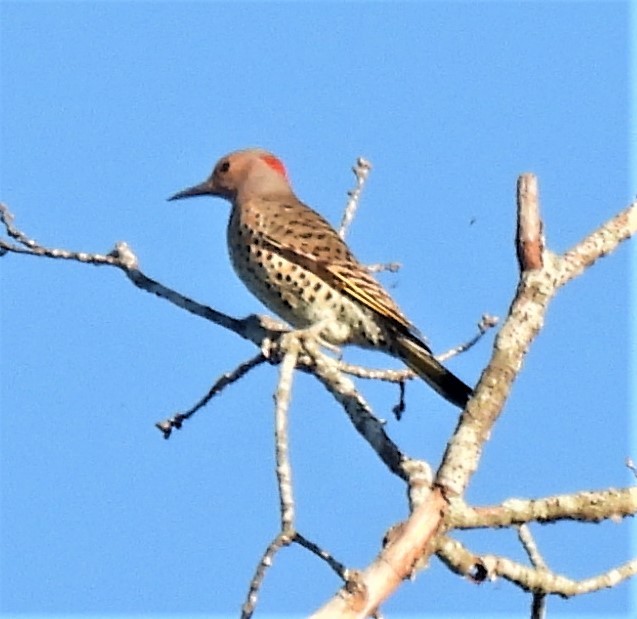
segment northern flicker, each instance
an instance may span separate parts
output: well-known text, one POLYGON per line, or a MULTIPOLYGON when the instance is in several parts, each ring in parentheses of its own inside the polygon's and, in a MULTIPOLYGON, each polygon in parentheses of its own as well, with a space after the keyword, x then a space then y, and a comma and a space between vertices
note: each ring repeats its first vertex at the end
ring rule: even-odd
POLYGON ((250 291, 266 306, 298 330, 316 326, 322 340, 335 345, 354 344, 366 348, 377 349, 399 358, 448 401, 463 409, 473 390, 437 361, 419 333, 391 297, 356 258, 332 226, 320 215, 297 198, 289 182, 284 164, 272 153, 259 149, 248 149, 230 153, 219 160, 207 180, 173 195, 169 200, 205 195, 217 196, 228 200, 232 206, 227 232, 227 243, 232 264, 237 274, 250 291))

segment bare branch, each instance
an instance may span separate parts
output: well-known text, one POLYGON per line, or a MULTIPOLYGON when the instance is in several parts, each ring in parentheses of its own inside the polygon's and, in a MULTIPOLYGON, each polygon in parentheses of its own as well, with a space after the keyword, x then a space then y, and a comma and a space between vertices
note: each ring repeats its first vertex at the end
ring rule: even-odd
POLYGON ((398 534, 388 543, 370 566, 361 572, 357 587, 354 593, 344 588, 318 611, 311 615, 312 619, 332 619, 336 617, 348 619, 367 617, 410 575, 420 559, 428 553, 429 542, 439 533, 442 521, 441 516, 445 508, 445 500, 440 489, 434 489, 426 500, 416 507, 408 520, 402 525, 398 534))
POLYGON ((478 343, 487 332, 498 324, 500 318, 484 313, 477 326, 478 328, 478 333, 472 338, 466 342, 457 346, 442 354, 436 355, 436 359, 441 362, 443 362, 457 355, 467 351, 478 343))
MULTIPOLYGON (((478 466, 483 446, 500 414, 527 351, 542 325, 547 306, 559 286, 566 281, 558 260, 544 260, 542 268, 523 272, 507 318, 495 341, 491 361, 483 373, 473 396, 469 402, 448 445, 434 483, 434 488, 425 501, 415 509, 401 531, 383 550, 373 563, 362 572, 361 587, 365 594, 364 599, 352 598, 343 588, 312 617, 365 617, 387 598, 416 565, 426 561, 433 549, 432 542, 440 531, 451 499, 462 496, 478 466), (378 567, 379 563, 392 568, 387 572, 378 567), (413 532, 413 537, 406 536, 407 531, 413 532), (403 544, 408 539, 408 550, 403 544)), ((612 220, 591 236, 601 242, 587 242, 586 247, 594 247, 598 257, 614 249, 620 241, 630 237, 637 227, 637 205, 633 204, 627 211, 612 220)), ((525 217, 526 200, 520 195, 518 201, 518 220, 525 217)), ((591 255, 584 251, 575 253, 581 257, 580 263, 593 263, 591 255)), ((540 240, 519 224, 523 237, 535 242, 540 240)), ((574 258, 566 256, 563 260, 573 271, 574 258)))
POLYGON ((537 568, 547 568, 547 565, 540 553, 535 540, 529 528, 525 523, 516 527, 518 531, 518 537, 524 548, 533 566, 537 568))
POLYGON ((533 593, 556 594, 566 598, 615 586, 620 582, 637 574, 637 560, 633 560, 594 577, 577 581, 543 568, 530 567, 508 559, 494 555, 475 555, 459 542, 448 537, 443 537, 439 540, 435 553, 453 572, 476 579, 477 574, 480 580, 493 580, 499 576, 517 585, 524 590, 533 593))
POLYGON ((291 332, 283 336, 281 343, 281 349, 285 352, 280 368, 278 384, 274 395, 275 405, 275 437, 276 471, 280 502, 281 530, 267 548, 258 565, 250 585, 246 600, 243 606, 241 617, 247 619, 252 616, 257 604, 259 592, 267 570, 271 565, 274 556, 279 550, 295 541, 296 535, 294 528, 294 504, 291 468, 289 458, 289 445, 287 427, 287 419, 294 371, 300 349, 300 342, 295 332, 291 332))
POLYGON ((248 593, 245 601, 242 607, 241 619, 251 619, 258 601, 258 595, 266 573, 272 565, 274 557, 278 551, 291 543, 292 539, 286 533, 280 532, 267 547, 258 565, 254 575, 250 583, 248 593))
POLYGON ((516 247, 520 273, 542 268, 544 260, 545 241, 543 235, 543 224, 540 216, 537 177, 532 174, 524 174, 519 177, 517 187, 518 219, 516 247))
MULTIPOLYGON (((424 463, 406 457, 385 433, 383 425, 349 378, 340 371, 346 367, 322 353, 316 343, 286 350, 285 339, 286 327, 272 327, 262 318, 251 316, 241 321, 202 305, 167 288, 140 272, 137 257, 126 244, 120 243, 107 255, 44 248, 14 228, 10 212, 0 204, 0 218, 15 244, 0 240, 0 253, 23 253, 119 267, 135 285, 232 331, 261 347, 263 354, 253 358, 282 364, 277 399, 277 473, 279 477, 283 530, 268 547, 253 577, 243 611, 244 618, 252 615, 263 576, 277 551, 294 540, 290 468, 287 462, 286 416, 293 366, 314 374, 345 409, 352 423, 392 472, 409 483, 411 514, 407 521, 394 527, 378 557, 362 572, 348 572, 346 585, 315 617, 364 617, 375 612, 379 605, 435 551, 454 568, 477 579, 501 575, 532 593, 570 595, 615 584, 637 572, 637 563, 633 561, 590 580, 577 582, 555 574, 540 565, 530 568, 496 556, 476 557, 451 539, 438 537, 449 526, 507 526, 529 520, 519 520, 522 508, 534 514, 534 520, 547 521, 546 515, 533 512, 536 507, 552 510, 550 516, 593 521, 635 513, 634 489, 604 491, 604 505, 597 503, 600 493, 584 493, 562 497, 521 503, 509 500, 496 508, 475 508, 473 516, 461 515, 450 506, 464 493, 479 462, 483 446, 499 416, 532 341, 541 328, 548 305, 558 289, 637 231, 637 202, 633 204, 562 256, 554 255, 544 247, 543 224, 540 218, 535 177, 524 175, 518 183, 518 260, 521 270, 520 281, 507 318, 495 340, 491 361, 483 374, 448 446, 432 487, 430 468, 424 463), (510 520, 505 524, 493 524, 498 518, 510 520)), ((343 237, 354 216, 370 164, 360 159, 355 170, 358 185, 351 193, 339 232, 343 237)))
POLYGON ((347 581, 348 577, 348 570, 343 564, 338 561, 328 552, 309 540, 299 533, 296 532, 293 539, 293 542, 298 544, 308 550, 327 563, 330 567, 343 581, 347 581))
MULTIPOLYGON (((376 369, 348 363, 339 359, 339 369, 343 372, 359 378, 377 380, 401 384, 408 380, 414 379, 418 376, 410 369, 393 370, 387 369, 376 369)), ((477 344, 487 332, 498 324, 500 318, 484 313, 477 325, 478 333, 469 340, 443 353, 435 356, 437 360, 443 362, 457 355, 465 352, 477 344)))
POLYGON ((281 532, 293 538, 294 522, 294 502, 292 486, 292 476, 289 458, 289 443, 287 427, 287 419, 292 385, 293 375, 300 349, 300 344, 295 332, 285 335, 282 347, 286 350, 280 369, 278 385, 274 396, 275 402, 275 431, 276 471, 280 501, 281 519, 281 532))
POLYGON ((356 389, 354 384, 350 379, 340 372, 339 362, 325 355, 321 354, 314 357, 315 364, 313 370, 317 378, 343 407, 355 428, 374 450, 392 472, 401 478, 407 480, 408 476, 404 468, 404 464, 407 459, 397 446, 384 431, 384 423, 375 417, 370 407, 363 397, 356 389))
POLYGON ((349 199, 346 206, 338 232, 339 236, 344 239, 348 229, 352 222, 356 212, 360 198, 361 193, 371 168, 371 163, 360 156, 352 170, 356 178, 356 187, 348 192, 349 199))
MULTIPOLYGON (((627 239, 637 231, 637 202, 609 221, 562 257, 556 257, 552 260, 544 260, 542 268, 523 272, 507 318, 496 338, 492 357, 476 388, 474 396, 461 416, 459 424, 447 447, 436 481, 454 496, 461 496, 477 468, 483 445, 490 435, 493 426, 499 416, 531 343, 541 328, 549 302, 560 286, 582 272, 583 268, 615 249, 620 242, 627 239)), ((529 204, 520 196, 518 200, 518 219, 526 216, 520 211, 529 204)))
POLYGON ((598 259, 606 256, 614 251, 622 242, 627 240, 637 233, 637 200, 631 205, 611 219, 564 254, 558 262, 559 271, 556 286, 561 286, 580 274, 587 268, 593 265, 598 259))
POLYGON ((394 273, 400 270, 402 265, 397 262, 391 262, 387 263, 376 263, 365 266, 370 273, 375 273, 382 272, 386 271, 394 273))
POLYGON ((416 374, 412 370, 406 369, 398 370, 369 368, 354 364, 351 364, 342 360, 338 360, 338 369, 343 373, 360 378, 395 383, 401 383, 416 378, 416 374))
POLYGON ((108 266, 120 268, 135 286, 168 301, 181 308, 229 330, 259 346, 265 341, 278 337, 282 331, 290 330, 279 323, 268 318, 251 315, 243 319, 236 319, 184 296, 148 277, 139 270, 139 261, 132 249, 126 243, 120 242, 107 254, 78 252, 62 249, 50 249, 40 245, 12 226, 13 217, 6 206, 0 202, 0 220, 5 226, 9 235, 17 239, 25 247, 17 247, 0 239, 0 248, 5 253, 20 253, 57 259, 77 261, 98 266, 108 266))
POLYGON ((172 417, 156 423, 156 427, 163 433, 165 439, 169 438, 173 429, 180 429, 184 421, 188 419, 209 402, 214 396, 218 394, 227 386, 237 381, 254 368, 268 360, 261 352, 258 355, 241 364, 232 371, 224 374, 213 384, 206 395, 202 398, 190 409, 182 413, 177 413, 172 417))
MULTIPOLYGON (((518 536, 534 568, 547 569, 548 567, 540 553, 535 540, 528 526, 525 524, 517 526, 518 536)), ((545 593, 535 592, 532 594, 531 611, 531 619, 543 619, 546 614, 547 595, 545 593)))
POLYGON ((508 527, 532 522, 551 523, 561 520, 573 520, 582 522, 595 523, 610 519, 614 521, 637 514, 637 487, 629 487, 621 489, 608 489, 596 491, 589 491, 554 496, 538 499, 510 499, 496 506, 470 508, 455 498, 451 503, 451 507, 448 517, 448 523, 452 528, 463 529, 508 527))

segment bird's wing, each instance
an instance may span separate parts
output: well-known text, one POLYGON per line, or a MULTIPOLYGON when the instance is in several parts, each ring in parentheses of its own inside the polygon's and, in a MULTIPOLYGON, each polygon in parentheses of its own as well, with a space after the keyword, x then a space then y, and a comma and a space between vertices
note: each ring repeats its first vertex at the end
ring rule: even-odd
POLYGON ((277 204, 277 209, 287 211, 286 223, 280 220, 270 226, 261 224, 260 229, 264 242, 293 262, 311 271, 332 286, 386 319, 401 331, 418 335, 413 326, 391 297, 358 260, 354 257, 345 243, 331 225, 317 212, 304 205, 285 205, 277 204), (286 224, 294 224, 293 230, 286 228, 286 224))

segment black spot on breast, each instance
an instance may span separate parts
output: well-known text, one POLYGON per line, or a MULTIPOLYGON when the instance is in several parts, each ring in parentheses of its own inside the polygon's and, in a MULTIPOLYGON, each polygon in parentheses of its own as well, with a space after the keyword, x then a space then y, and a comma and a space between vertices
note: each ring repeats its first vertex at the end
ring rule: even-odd
POLYGON ((317 292, 321 289, 322 285, 322 283, 321 282, 317 282, 313 287, 313 289, 316 293, 317 292))

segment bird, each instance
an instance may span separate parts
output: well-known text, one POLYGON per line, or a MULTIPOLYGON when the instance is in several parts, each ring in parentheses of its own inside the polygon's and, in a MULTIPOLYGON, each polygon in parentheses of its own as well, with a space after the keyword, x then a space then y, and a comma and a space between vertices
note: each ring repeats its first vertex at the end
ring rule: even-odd
POLYGON ((286 167, 278 156, 262 148, 249 148, 232 152, 220 158, 207 180, 171 195, 170 201, 206 195, 226 199, 232 206, 227 228, 227 244, 232 267, 249 291, 270 310, 298 330, 311 329, 322 341, 334 346, 352 344, 363 348, 379 350, 399 359, 449 402, 463 409, 472 395, 472 389, 437 360, 423 337, 389 294, 362 263, 357 260, 346 243, 327 220, 297 197, 291 185, 286 167))

